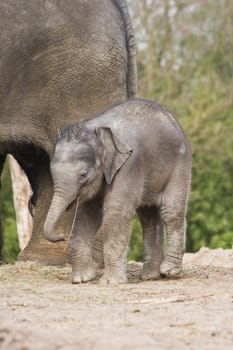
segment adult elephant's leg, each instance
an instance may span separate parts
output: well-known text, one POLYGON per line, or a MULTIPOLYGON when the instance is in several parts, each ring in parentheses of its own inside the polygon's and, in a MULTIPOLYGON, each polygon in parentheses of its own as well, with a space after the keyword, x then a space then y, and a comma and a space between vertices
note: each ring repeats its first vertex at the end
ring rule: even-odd
MULTIPOLYGON (((19 260, 33 260, 52 265, 58 265, 70 261, 67 252, 64 252, 64 242, 54 243, 47 241, 44 235, 43 227, 52 198, 53 194, 53 184, 49 168, 49 160, 46 158, 40 158, 37 162, 37 168, 36 170, 38 178, 38 184, 37 201, 34 215, 32 236, 26 248, 19 254, 19 260)), ((56 228, 57 232, 61 232, 68 234, 71 226, 74 210, 71 209, 64 214, 56 228)))
POLYGON ((160 214, 158 209, 154 207, 144 207, 137 211, 143 230, 143 240, 144 256, 144 260, 143 269, 141 275, 141 279, 145 280, 156 279, 160 277, 159 267, 162 261, 163 257, 163 224, 161 219, 160 214))

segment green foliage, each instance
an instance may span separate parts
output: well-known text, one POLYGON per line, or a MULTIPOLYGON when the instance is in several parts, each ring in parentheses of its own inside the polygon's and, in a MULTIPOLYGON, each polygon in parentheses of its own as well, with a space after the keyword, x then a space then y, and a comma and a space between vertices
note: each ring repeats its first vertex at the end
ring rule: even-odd
POLYGON ((193 180, 188 216, 187 249, 190 251, 196 251, 202 246, 208 246, 211 248, 223 247, 221 248, 231 248, 233 241, 233 224, 232 219, 233 215, 232 200, 232 184, 233 162, 231 162, 231 170, 221 159, 211 157, 207 155, 199 158, 194 157, 193 180))
POLYGON ((129 254, 128 256, 129 260, 142 261, 143 257, 142 238, 142 228, 140 223, 137 217, 136 216, 133 220, 132 225, 132 235, 130 245, 129 254))
POLYGON ((203 7, 201 2, 177 0, 143 0, 136 2, 129 0, 134 20, 138 45, 139 94, 143 97, 151 98, 168 107, 177 117, 189 138, 192 147, 193 161, 192 184, 188 211, 187 246, 187 251, 197 251, 201 246, 231 248, 233 244, 233 124, 233 49, 232 41, 233 25, 233 3, 226 0, 206 0, 203 7))
POLYGON ((3 258, 5 262, 10 263, 14 262, 19 252, 19 248, 17 236, 17 232, 15 215, 13 202, 12 195, 11 181, 8 162, 7 161, 3 171, 2 178, 2 188, 0 194, 0 211, 2 219, 3 233, 3 244, 4 242, 3 251, 3 258))

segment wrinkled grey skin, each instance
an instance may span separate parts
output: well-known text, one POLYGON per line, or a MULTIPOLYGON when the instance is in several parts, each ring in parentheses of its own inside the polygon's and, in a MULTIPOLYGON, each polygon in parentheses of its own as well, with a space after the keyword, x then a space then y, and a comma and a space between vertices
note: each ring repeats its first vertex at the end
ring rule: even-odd
POLYGON ((56 241, 64 239, 64 234, 57 235, 54 231, 56 225, 69 204, 78 197, 80 202, 80 210, 85 213, 86 219, 93 217, 92 223, 96 222, 91 232, 83 230, 84 226, 79 226, 80 215, 78 215, 70 245, 73 271, 73 283, 78 283, 96 278, 96 264, 93 258, 92 244, 95 238, 103 237, 104 245, 103 249, 104 257, 104 274, 100 280, 104 283, 122 283, 126 281, 126 271, 127 251, 130 238, 130 223, 136 211, 143 226, 144 248, 144 264, 141 279, 157 279, 161 274, 169 277, 177 275, 181 272, 182 260, 185 242, 185 219, 191 172, 191 156, 189 144, 181 128, 173 116, 162 107, 152 102, 143 100, 129 100, 85 122, 73 125, 64 130, 56 143, 54 155, 51 162, 51 171, 54 183, 54 196, 44 226, 45 236, 51 241, 56 241), (163 225, 165 225, 167 236, 167 245, 164 255, 163 244, 163 225))
MULTIPOLYGON (((43 233, 43 225, 53 193, 52 179, 49 173, 49 163, 54 143, 60 129, 72 122, 83 120, 136 93, 136 68, 134 36, 125 0, 1 0, 0 5, 0 173, 7 153, 12 153, 26 172, 34 192, 32 203, 36 205, 32 238, 28 246, 21 256, 23 260, 36 260, 53 264, 63 263, 67 257, 63 254, 63 244, 51 245, 45 239, 43 233)), ((67 231, 71 223, 73 212, 69 210, 60 222, 60 230, 67 231)))

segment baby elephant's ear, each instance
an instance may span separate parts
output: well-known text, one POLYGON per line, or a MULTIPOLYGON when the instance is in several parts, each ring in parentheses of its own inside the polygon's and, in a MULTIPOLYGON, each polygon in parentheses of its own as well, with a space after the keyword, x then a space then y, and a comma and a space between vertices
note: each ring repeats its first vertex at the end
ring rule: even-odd
POLYGON ((102 143, 104 148, 103 157, 102 161, 103 171, 107 184, 111 184, 114 177, 129 157, 131 156, 132 150, 126 143, 122 142, 119 138, 114 135, 110 128, 104 127, 97 129, 97 133, 102 143))

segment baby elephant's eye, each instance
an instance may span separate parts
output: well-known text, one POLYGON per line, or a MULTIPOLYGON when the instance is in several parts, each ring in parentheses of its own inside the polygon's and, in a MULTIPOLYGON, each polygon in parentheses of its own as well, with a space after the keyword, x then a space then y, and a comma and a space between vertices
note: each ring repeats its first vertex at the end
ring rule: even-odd
POLYGON ((80 182, 82 182, 86 180, 88 176, 88 171, 85 171, 81 172, 79 176, 80 182))

